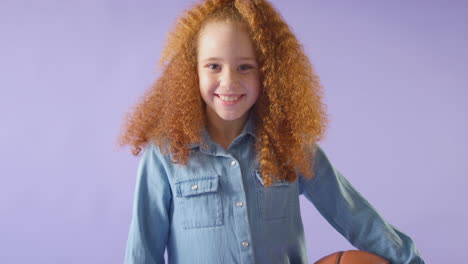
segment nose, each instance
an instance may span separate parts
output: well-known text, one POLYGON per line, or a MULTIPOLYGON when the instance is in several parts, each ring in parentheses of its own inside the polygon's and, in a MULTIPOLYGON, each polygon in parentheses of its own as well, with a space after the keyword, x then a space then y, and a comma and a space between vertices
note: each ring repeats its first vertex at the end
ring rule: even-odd
POLYGON ((230 68, 229 68, 223 72, 221 76, 221 80, 220 85, 226 90, 236 90, 236 89, 238 85, 238 76, 236 71, 230 68))

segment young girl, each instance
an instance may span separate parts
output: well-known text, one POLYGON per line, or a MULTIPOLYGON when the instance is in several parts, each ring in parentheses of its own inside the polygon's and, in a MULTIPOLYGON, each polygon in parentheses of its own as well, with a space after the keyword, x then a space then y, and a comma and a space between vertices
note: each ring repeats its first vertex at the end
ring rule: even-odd
POLYGON ((276 10, 266 0, 207 0, 187 11, 170 35, 161 60, 163 73, 128 117, 120 139, 121 145, 132 145, 134 156, 143 151, 138 170, 133 215, 126 250, 126 263, 163 263, 166 246, 169 263, 269 263, 308 263, 298 195, 303 194, 320 212, 332 226, 357 248, 377 254, 395 263, 424 263, 410 238, 386 222, 375 210, 332 165, 324 152, 317 143, 324 135, 327 119, 322 100, 320 83, 300 44, 276 10))

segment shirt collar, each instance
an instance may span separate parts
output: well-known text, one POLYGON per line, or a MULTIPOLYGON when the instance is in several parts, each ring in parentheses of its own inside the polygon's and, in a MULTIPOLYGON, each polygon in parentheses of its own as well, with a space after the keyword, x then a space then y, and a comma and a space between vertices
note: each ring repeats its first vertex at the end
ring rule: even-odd
POLYGON ((256 140, 257 140, 257 137, 255 133, 255 126, 256 124, 254 116, 252 112, 252 110, 249 114, 246 124, 245 124, 243 129, 240 134, 240 136, 245 134, 249 134, 250 135, 256 140))
MULTIPOLYGON (((234 141, 239 140, 245 136, 245 135, 249 135, 252 136, 255 140, 259 140, 258 139, 255 133, 255 126, 256 124, 254 116, 250 110, 250 112, 247 121, 244 126, 242 131, 241 132, 234 140, 234 141)), ((202 151, 207 152, 214 153, 215 149, 214 142, 212 141, 206 128, 203 128, 201 134, 202 134, 202 138, 206 145, 202 147, 202 151)), ((196 143, 189 144, 189 148, 192 149, 200 148, 200 144, 196 143)))

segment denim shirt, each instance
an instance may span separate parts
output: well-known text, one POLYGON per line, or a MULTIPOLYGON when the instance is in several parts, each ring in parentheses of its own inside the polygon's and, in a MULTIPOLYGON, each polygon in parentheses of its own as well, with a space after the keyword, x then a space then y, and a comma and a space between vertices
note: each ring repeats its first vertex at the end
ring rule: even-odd
POLYGON ((170 155, 164 157, 155 143, 150 143, 145 147, 139 164, 133 204, 133 214, 126 247, 125 263, 164 263, 164 253, 167 246, 168 262, 172 264, 264 264, 310 263, 307 256, 304 231, 300 210, 299 197, 302 193, 314 205, 324 218, 356 248, 377 254, 397 264, 412 263, 424 263, 419 254, 412 239, 384 220, 378 213, 330 162, 322 148, 317 144, 314 169, 316 176, 310 180, 299 174, 296 182, 277 181, 270 187, 264 187, 255 151, 254 123, 251 114, 242 131, 232 142, 227 150, 211 140, 205 129, 203 133, 206 145, 191 145, 189 163, 185 166, 172 163, 170 155))

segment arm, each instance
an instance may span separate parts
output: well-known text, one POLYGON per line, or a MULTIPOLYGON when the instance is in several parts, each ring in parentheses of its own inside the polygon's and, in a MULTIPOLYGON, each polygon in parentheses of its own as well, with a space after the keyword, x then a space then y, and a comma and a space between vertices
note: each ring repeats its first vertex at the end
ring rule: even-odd
POLYGON ((315 176, 311 181, 300 175, 299 180, 300 191, 309 201, 313 203, 323 217, 341 234, 354 246, 358 249, 373 253, 385 258, 395 264, 419 264, 424 263, 418 252, 412 239, 384 220, 375 209, 348 181, 330 162, 322 149, 317 145, 316 155, 314 161, 314 170, 315 176))
POLYGON ((140 161, 137 176, 134 198, 132 219, 126 247, 125 264, 164 264, 164 254, 168 238, 170 220, 169 215, 172 196, 171 191, 164 168, 161 163, 159 158, 161 155, 157 149, 153 144, 148 144, 145 148, 140 161))

